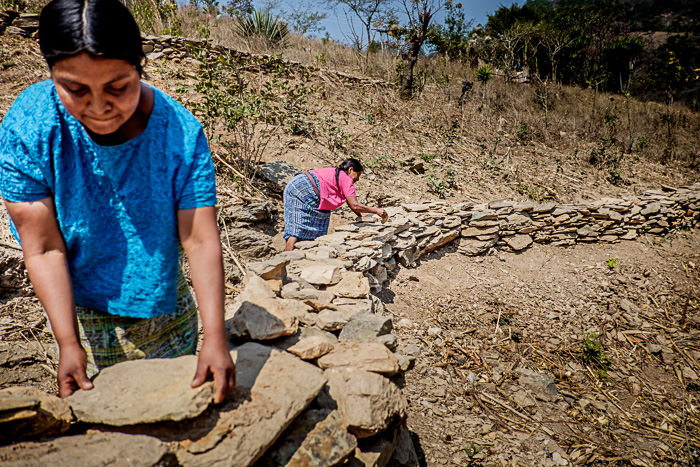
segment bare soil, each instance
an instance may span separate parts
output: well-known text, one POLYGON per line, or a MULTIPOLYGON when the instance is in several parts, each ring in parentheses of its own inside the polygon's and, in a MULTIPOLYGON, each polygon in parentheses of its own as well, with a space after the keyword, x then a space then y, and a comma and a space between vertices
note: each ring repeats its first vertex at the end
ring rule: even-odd
MULTIPOLYGON (((422 259, 416 269, 401 269, 381 296, 392 316, 402 352, 417 356, 415 367, 399 381, 409 402, 408 423, 425 465, 565 465, 572 462, 596 465, 692 465, 700 462, 700 233, 696 230, 614 244, 589 244, 566 248, 536 245, 521 254, 497 253, 475 258, 463 257, 452 244, 422 259), (536 375, 550 376, 553 386, 536 375)), ((589 164, 589 150, 598 143, 581 140, 572 129, 523 141, 513 135, 518 118, 466 111, 438 122, 444 104, 431 92, 411 103, 400 103, 390 88, 346 84, 327 71, 314 73, 309 84, 318 87, 307 108, 308 121, 319 125, 313 138, 283 133, 269 145, 264 161, 287 160, 304 169, 333 165, 345 155, 362 155, 368 170, 358 186, 360 200, 385 206, 434 199, 441 195, 428 190, 427 177, 449 167, 456 171, 456 185, 441 194, 454 201, 506 199, 566 202, 581 202, 636 193, 665 184, 678 186, 698 180, 698 171, 686 163, 629 157, 620 169, 624 183, 609 183, 609 172, 589 164), (428 154, 425 172, 413 171, 404 160, 420 158, 420 154, 428 154), (465 134, 456 139, 444 129, 456 121, 465 134), (341 130, 346 152, 331 146, 341 130)), ((46 319, 30 288, 0 290, 0 388, 25 383, 54 393, 55 352, 46 319)), ((0 72, 0 116, 24 87, 48 76, 34 41, 0 36, 4 60, 12 65, 0 72)), ((220 204, 268 200, 278 209, 263 227, 275 248, 281 249, 282 209, 278 195, 257 184, 241 185, 220 165, 220 204)), ((191 83, 197 73, 196 65, 164 61, 147 65, 148 81, 174 96, 179 85, 191 83)), ((333 214, 333 226, 350 217, 345 209, 333 214)), ((229 297, 236 294, 235 276, 227 276, 229 297)), ((262 258, 242 256, 242 264, 262 258)), ((227 271, 237 269, 227 257, 227 271)), ((572 96, 562 89, 562 99, 572 96)), ((214 143, 214 152, 225 151, 214 143)))

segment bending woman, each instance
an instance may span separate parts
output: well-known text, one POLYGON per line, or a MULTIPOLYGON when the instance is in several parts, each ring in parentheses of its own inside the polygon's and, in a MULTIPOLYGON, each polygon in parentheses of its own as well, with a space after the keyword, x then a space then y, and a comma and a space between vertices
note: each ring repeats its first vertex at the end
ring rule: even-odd
POLYGON ((354 185, 359 179, 363 171, 363 167, 357 159, 347 158, 336 168, 322 168, 299 174, 292 178, 286 186, 283 194, 284 206, 284 238, 286 242, 285 251, 293 250, 295 243, 299 240, 312 240, 327 233, 329 224, 331 211, 341 206, 346 200, 350 209, 357 214, 370 213, 380 216, 383 222, 389 217, 384 209, 367 206, 362 204, 357 201, 354 185))
POLYGON ((197 309, 183 275, 180 262, 181 245, 189 261, 204 335, 192 387, 214 376, 217 402, 223 400, 234 388, 234 367, 225 337, 222 253, 215 214, 216 194, 215 175, 206 138, 199 123, 184 107, 162 92, 141 81, 143 55, 140 31, 129 11, 117 0, 53 0, 41 11, 39 32, 40 48, 50 70, 52 79, 32 85, 15 100, 0 126, 0 191, 12 220, 12 229, 21 244, 29 277, 48 317, 59 348, 58 383, 59 395, 64 398, 76 390, 93 388, 88 376, 119 361, 140 358, 163 358, 195 353, 198 337, 197 309))

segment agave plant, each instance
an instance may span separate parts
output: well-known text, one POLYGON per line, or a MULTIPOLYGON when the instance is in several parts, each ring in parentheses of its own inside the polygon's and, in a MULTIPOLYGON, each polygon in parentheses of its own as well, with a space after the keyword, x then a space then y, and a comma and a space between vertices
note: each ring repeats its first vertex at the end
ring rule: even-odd
POLYGON ((285 21, 273 15, 267 10, 255 10, 249 14, 238 18, 236 29, 236 33, 245 40, 249 41, 257 39, 261 39, 269 46, 285 46, 287 37, 289 32, 285 21))

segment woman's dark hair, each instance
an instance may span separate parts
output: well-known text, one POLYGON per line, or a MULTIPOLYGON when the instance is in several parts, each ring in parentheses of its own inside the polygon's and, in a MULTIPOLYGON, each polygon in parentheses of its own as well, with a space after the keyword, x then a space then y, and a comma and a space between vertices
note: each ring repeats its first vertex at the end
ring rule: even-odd
POLYGON ((85 52, 98 57, 124 60, 135 66, 139 74, 142 75, 142 62, 145 57, 143 52, 139 28, 129 10, 118 0, 53 0, 44 7, 40 15, 39 36, 40 49, 50 69, 58 61, 85 52))
POLYGON ((360 162, 360 161, 354 158, 346 158, 338 167, 338 169, 347 172, 349 168, 353 168, 354 171, 359 173, 364 171, 363 167, 360 162))

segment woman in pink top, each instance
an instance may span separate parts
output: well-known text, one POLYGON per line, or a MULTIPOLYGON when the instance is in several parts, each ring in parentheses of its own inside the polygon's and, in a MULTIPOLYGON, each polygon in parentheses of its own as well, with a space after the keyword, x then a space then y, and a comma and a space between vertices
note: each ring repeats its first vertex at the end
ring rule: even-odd
POLYGON ((356 214, 369 213, 378 214, 384 222, 389 217, 384 209, 371 207, 362 204, 357 201, 354 183, 358 181, 363 171, 363 167, 357 159, 347 158, 336 168, 322 168, 299 174, 292 178, 285 188, 283 196, 284 202, 284 218, 285 222, 284 237, 286 241, 285 251, 292 250, 297 240, 312 240, 327 233, 331 211, 339 207, 347 200, 348 205, 356 214))

